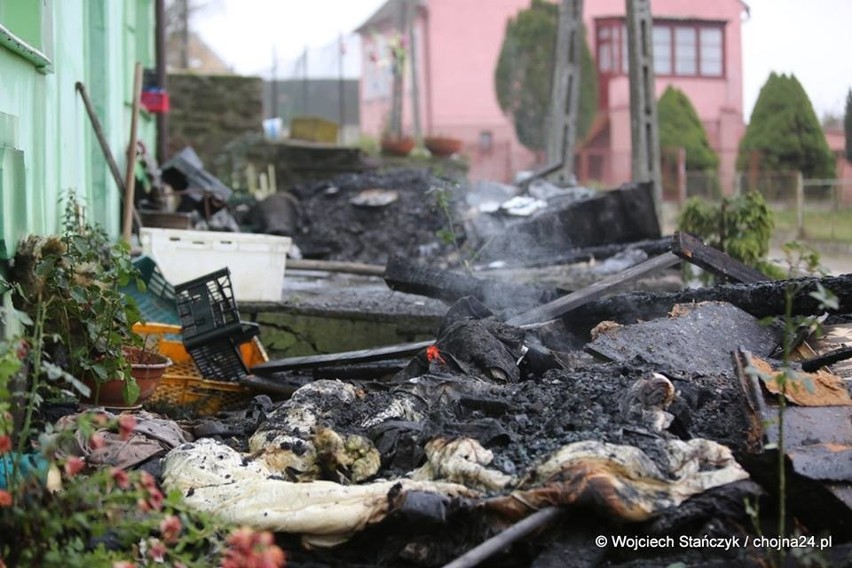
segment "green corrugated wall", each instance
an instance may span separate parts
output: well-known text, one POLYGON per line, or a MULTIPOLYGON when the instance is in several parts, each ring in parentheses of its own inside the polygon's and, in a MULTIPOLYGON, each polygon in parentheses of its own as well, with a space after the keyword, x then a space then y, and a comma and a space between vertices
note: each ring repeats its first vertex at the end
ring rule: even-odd
MULTIPOLYGON (((61 196, 73 189, 86 200, 90 219, 100 224, 112 235, 118 235, 120 224, 120 198, 75 87, 77 80, 86 84, 119 167, 123 172, 130 128, 132 79, 135 60, 150 68, 154 63, 154 31, 153 0, 0 0, 0 171, 0 232, 7 254, 11 254, 16 241, 26 233, 53 233, 59 230, 62 209, 61 196)), ((139 137, 152 149, 155 138, 154 120, 143 111, 140 121, 139 137)))

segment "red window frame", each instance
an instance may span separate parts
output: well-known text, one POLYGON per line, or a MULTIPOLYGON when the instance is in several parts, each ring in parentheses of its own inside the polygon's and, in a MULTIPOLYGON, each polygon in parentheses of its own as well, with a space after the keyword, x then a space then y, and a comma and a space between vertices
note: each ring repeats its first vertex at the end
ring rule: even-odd
MULTIPOLYGON (((656 75, 662 77, 687 77, 711 79, 727 79, 726 52, 726 29, 724 21, 702 20, 680 20, 654 19, 654 29, 666 28, 669 33, 669 72, 661 73, 655 69, 656 75), (693 29, 695 39, 693 63, 694 73, 678 72, 676 33, 677 29, 693 29), (718 74, 709 73, 702 69, 702 34, 703 30, 716 30, 720 33, 719 62, 720 70, 718 74)), ((626 55, 623 51, 626 47, 626 27, 624 18, 601 18, 595 20, 595 46, 596 62, 599 74, 606 77, 628 74, 626 55), (610 63, 609 68, 603 70, 601 62, 610 63)), ((655 58, 658 56, 655 50, 655 58)))

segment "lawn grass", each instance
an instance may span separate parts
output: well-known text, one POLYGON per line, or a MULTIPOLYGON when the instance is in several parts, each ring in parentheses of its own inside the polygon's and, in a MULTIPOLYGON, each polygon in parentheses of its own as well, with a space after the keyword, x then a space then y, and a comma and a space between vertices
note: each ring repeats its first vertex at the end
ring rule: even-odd
MULTIPOLYGON (((838 211, 804 211, 804 235, 805 240, 826 241, 831 241, 848 244, 852 244, 852 208, 838 211)), ((795 209, 779 210, 774 211, 775 227, 775 233, 796 235, 797 217, 795 209)))

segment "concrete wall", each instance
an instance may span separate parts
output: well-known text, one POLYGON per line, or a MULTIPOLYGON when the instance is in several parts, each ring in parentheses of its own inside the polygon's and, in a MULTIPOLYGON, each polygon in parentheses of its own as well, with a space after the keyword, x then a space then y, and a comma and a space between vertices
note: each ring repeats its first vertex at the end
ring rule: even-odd
POLYGON ((193 147, 209 171, 222 177, 224 172, 217 172, 216 162, 226 151, 225 146, 251 134, 262 135, 263 108, 262 103, 262 79, 257 77, 247 77, 227 75, 170 74, 167 79, 171 102, 171 110, 168 121, 168 158, 187 146, 193 147))
MULTIPOLYGON (((111 235, 117 235, 120 226, 119 195, 94 136, 83 105, 75 90, 75 83, 80 81, 86 84, 119 167, 123 171, 129 131, 134 61, 140 61, 146 66, 153 66, 153 0, 48 0, 18 4, 20 10, 13 13, 0 11, 0 176, 0 235, 10 256, 18 239, 26 233, 53 233, 59 230, 62 211, 60 196, 73 188, 88 205, 89 220, 101 224, 111 235), (21 31, 28 41, 15 42, 16 31, 21 31)), ((143 113, 140 126, 140 138, 151 146, 154 136, 153 120, 143 113)))

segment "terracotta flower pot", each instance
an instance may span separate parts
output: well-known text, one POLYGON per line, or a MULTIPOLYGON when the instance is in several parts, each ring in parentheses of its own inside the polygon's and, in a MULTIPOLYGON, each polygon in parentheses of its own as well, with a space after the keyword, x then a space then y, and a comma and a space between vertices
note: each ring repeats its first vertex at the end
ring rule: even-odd
POLYGON ((407 156, 413 149, 415 145, 414 138, 405 136, 400 138, 382 138, 381 142, 380 142, 383 153, 396 156, 407 156))
POLYGON ((462 141, 458 139, 446 137, 434 136, 424 138, 424 144, 431 154, 437 157, 448 157, 459 152, 462 147, 462 141))
POLYGON ((131 374, 140 389, 138 399, 129 403, 124 400, 124 381, 119 379, 111 380, 97 385, 90 379, 83 382, 90 387, 92 393, 87 402, 104 406, 117 408, 133 406, 140 404, 152 396, 166 371, 173 364, 170 359, 154 352, 147 351, 134 347, 125 347, 124 352, 127 359, 131 364, 131 374))

